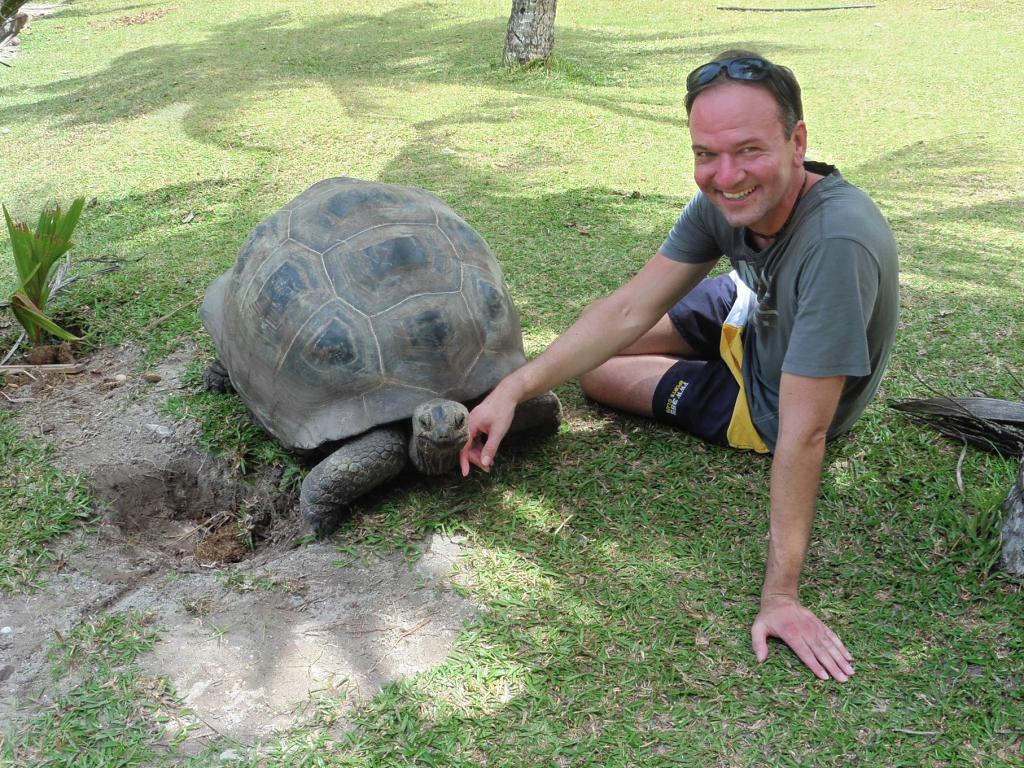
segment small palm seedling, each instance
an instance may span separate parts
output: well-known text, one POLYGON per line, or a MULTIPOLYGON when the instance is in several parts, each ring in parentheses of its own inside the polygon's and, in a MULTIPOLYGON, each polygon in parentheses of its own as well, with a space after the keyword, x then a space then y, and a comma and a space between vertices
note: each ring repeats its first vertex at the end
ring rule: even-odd
POLYGON ((5 205, 3 209, 9 233, 19 281, 10 303, 11 309, 34 344, 41 344, 47 334, 69 341, 78 340, 78 337, 60 327, 44 313, 52 288, 51 274, 54 266, 72 247, 71 236, 85 204, 85 197, 80 197, 74 201, 65 213, 57 204, 44 208, 34 233, 24 222, 14 220, 5 205))

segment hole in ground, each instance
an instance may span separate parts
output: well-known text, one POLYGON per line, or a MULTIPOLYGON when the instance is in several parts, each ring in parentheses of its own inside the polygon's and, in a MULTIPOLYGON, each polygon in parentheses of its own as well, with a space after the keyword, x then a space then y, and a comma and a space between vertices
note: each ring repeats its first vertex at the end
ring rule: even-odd
POLYGON ((293 514, 298 492, 280 489, 283 469, 274 466, 240 479, 227 465, 192 452, 169 459, 163 467, 152 464, 104 465, 93 470, 89 483, 91 491, 106 520, 118 529, 134 545, 177 559, 193 559, 198 565, 239 562, 258 549, 293 536, 283 529, 298 533, 298 517, 293 514))

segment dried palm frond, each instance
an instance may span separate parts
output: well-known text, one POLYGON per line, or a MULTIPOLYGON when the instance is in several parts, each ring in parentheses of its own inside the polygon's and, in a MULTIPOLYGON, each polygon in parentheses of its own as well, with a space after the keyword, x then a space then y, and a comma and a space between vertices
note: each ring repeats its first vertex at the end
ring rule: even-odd
POLYGON ((940 397, 925 399, 915 399, 890 403, 890 407, 905 413, 912 418, 928 425, 946 435, 968 443, 984 450, 995 452, 1005 456, 1024 456, 1024 402, 1019 402, 980 397, 940 397))

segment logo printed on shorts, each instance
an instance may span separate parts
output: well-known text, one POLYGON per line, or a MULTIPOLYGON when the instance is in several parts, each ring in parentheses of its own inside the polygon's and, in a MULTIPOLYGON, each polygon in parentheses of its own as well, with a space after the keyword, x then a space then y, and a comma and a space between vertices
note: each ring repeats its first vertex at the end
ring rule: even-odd
POLYGON ((669 395, 666 402, 666 412, 670 415, 676 415, 679 401, 688 385, 688 382, 682 381, 678 381, 674 386, 669 395))

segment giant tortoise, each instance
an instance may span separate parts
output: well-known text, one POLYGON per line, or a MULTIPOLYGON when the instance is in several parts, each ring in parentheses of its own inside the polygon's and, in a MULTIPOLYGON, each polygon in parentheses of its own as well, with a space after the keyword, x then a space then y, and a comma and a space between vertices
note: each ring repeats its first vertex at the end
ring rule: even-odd
MULTIPOLYGON (((439 198, 421 189, 333 177, 317 183, 256 227, 244 244, 233 268, 211 283, 202 308, 203 322, 216 344, 217 356, 206 373, 207 386, 221 391, 236 390, 259 424, 291 451, 328 453, 302 483, 299 508, 317 534, 336 526, 348 502, 400 473, 408 458, 419 471, 434 475, 452 470, 467 436, 467 402, 479 398, 525 361, 519 319, 494 256, 483 239, 439 198)), ((552 392, 520 405, 510 431, 550 435, 560 423, 560 404, 552 392)))

